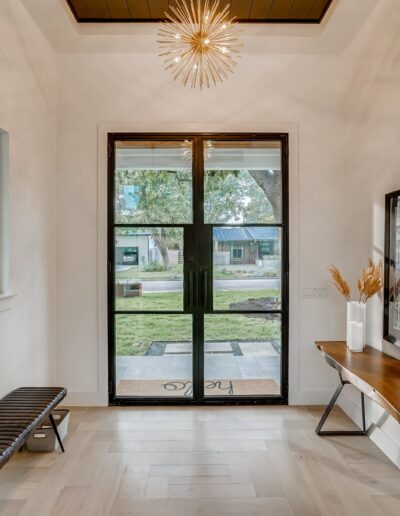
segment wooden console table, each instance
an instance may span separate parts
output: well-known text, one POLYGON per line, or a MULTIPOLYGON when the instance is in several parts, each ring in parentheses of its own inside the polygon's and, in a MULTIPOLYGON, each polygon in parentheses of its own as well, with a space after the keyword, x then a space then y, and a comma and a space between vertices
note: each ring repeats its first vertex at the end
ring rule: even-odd
POLYGON ((316 429, 317 435, 367 435, 365 420, 365 408, 364 399, 365 395, 377 403, 388 412, 400 423, 400 361, 370 346, 366 346, 364 352, 360 353, 350 352, 343 341, 315 342, 317 347, 322 353, 326 362, 338 371, 340 382, 316 429), (363 429, 358 431, 321 431, 323 426, 343 388, 347 384, 351 384, 360 390, 361 394, 363 429))

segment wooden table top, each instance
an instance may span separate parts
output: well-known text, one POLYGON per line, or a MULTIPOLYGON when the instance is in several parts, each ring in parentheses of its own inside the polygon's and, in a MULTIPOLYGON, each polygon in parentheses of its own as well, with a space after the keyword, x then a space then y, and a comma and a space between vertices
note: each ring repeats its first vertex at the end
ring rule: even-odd
POLYGON ((400 423, 400 361, 368 345, 363 352, 359 353, 349 351, 344 341, 319 341, 315 343, 317 347, 323 354, 328 363, 339 371, 343 379, 353 384, 366 395, 380 405, 392 415, 400 423))

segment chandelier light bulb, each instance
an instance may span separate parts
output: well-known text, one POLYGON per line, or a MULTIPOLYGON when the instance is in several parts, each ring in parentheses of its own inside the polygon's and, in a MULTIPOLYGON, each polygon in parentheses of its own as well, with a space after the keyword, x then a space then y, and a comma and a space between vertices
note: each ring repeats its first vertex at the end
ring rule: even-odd
POLYGON ((229 19, 229 3, 220 9, 219 0, 177 0, 165 15, 167 20, 158 31, 158 43, 166 65, 166 70, 172 73, 174 79, 179 81, 185 86, 205 88, 223 82, 234 70, 241 45, 237 36, 237 26, 233 19, 229 19))

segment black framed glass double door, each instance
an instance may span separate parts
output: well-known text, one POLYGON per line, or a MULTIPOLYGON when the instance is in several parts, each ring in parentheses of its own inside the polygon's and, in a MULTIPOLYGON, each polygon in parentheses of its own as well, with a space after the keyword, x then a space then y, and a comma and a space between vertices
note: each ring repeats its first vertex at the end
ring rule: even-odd
POLYGON ((286 403, 288 394, 288 138, 285 134, 134 134, 111 133, 109 137, 108 263, 109 317, 109 382, 110 403, 147 403, 252 402, 286 403))

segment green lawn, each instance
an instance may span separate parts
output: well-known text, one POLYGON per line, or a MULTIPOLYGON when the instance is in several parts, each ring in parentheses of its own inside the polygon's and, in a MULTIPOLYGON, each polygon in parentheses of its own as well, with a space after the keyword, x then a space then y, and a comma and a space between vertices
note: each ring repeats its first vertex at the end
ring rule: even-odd
MULTIPOLYGON (((143 355, 152 341, 190 341, 192 337, 192 315, 172 315, 162 314, 152 315, 116 315, 116 342, 118 355, 143 355)), ((280 322, 250 317, 238 314, 215 314, 205 316, 205 340, 278 340, 280 336, 280 322)), ((145 294, 139 298, 118 298, 117 309, 164 310, 180 310, 182 306, 182 294, 175 292, 169 292, 145 294)), ((217 292, 218 309, 226 309, 231 302, 260 297, 278 297, 278 290, 265 290, 233 292, 217 292)))
POLYGON ((161 281, 166 280, 183 280, 183 269, 182 265, 176 265, 171 267, 166 271, 151 271, 147 272, 140 267, 136 266, 131 267, 123 271, 116 272, 115 276, 117 281, 122 280, 140 280, 145 281, 157 280, 161 281))
MULTIPOLYGON (((161 311, 182 310, 183 306, 183 294, 180 292, 161 292, 159 293, 147 293, 139 297, 127 298, 122 298, 118 297, 116 300, 116 306, 117 310, 146 310, 161 311)), ((254 299, 268 297, 278 298, 280 294, 279 289, 258 289, 260 290, 238 291, 217 291, 215 295, 214 304, 215 308, 219 310, 229 309, 229 303, 243 301, 249 299, 254 299)))
POLYGON ((270 268, 268 269, 254 266, 238 265, 230 265, 224 266, 220 265, 215 267, 213 271, 213 279, 235 279, 239 280, 242 279, 275 278, 279 278, 281 274, 277 270, 270 268))

